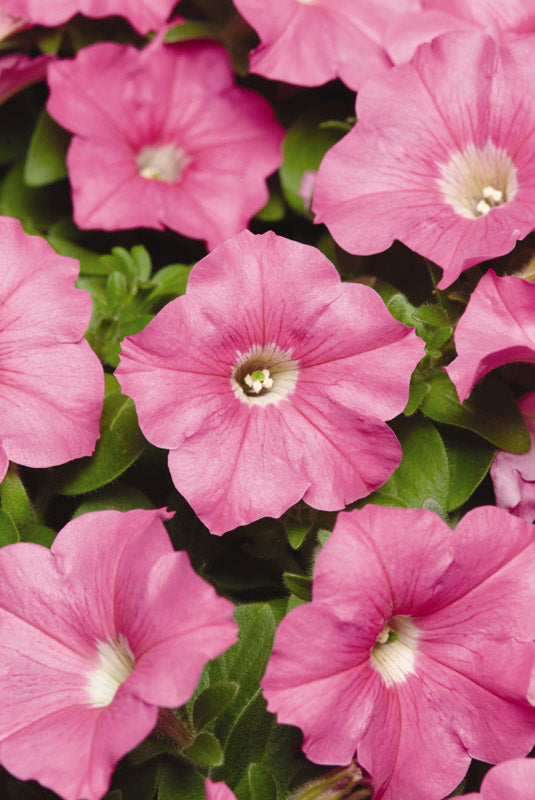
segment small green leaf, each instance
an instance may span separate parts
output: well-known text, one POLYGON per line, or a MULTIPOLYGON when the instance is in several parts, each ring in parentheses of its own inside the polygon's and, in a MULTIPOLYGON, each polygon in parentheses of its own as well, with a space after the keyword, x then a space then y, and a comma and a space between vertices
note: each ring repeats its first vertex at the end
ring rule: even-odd
POLYGON ((239 689, 239 685, 235 682, 226 681, 224 682, 216 682, 203 691, 196 699, 194 703, 192 715, 194 728, 198 731, 203 729, 209 722, 220 714, 234 699, 239 689))
POLYGON ((140 245, 136 245, 132 247, 130 252, 136 266, 138 279, 143 282, 149 281, 152 270, 152 264, 150 255, 144 246, 140 245))
POLYGON ((310 577, 287 572, 283 573, 283 580, 285 585, 292 594, 306 601, 310 601, 312 598, 312 580, 310 577))
POLYGON ((9 513, 4 509, 0 507, 0 547, 17 542, 20 540, 17 527, 9 513))
POLYGON ((321 546, 323 547, 326 543, 332 534, 331 530, 320 529, 317 534, 317 538, 321 546))
POLYGON ((497 449, 491 444, 478 436, 452 428, 443 433, 450 470, 450 475, 447 511, 452 511, 467 501, 482 481, 490 468, 497 449))
POLYGON ((205 800, 204 778, 190 765, 162 760, 159 765, 159 776, 157 800, 205 800))
POLYGON ((164 42, 168 44, 196 39, 218 39, 216 30, 213 26, 203 22, 194 21, 178 24, 167 30, 164 36, 164 42))
POLYGON ((222 764, 224 760, 223 751, 219 742, 215 735, 207 731, 203 731, 197 736, 192 744, 183 750, 183 754, 188 758, 197 763, 202 765, 214 767, 222 764))
POLYGON ((24 167, 24 181, 29 186, 35 187, 48 185, 67 177, 67 169, 65 161, 66 152, 71 136, 67 131, 62 128, 48 115, 47 111, 43 110, 38 119, 35 129, 31 138, 24 167))
POLYGON ((124 303, 128 292, 128 288, 126 279, 122 273, 114 270, 108 278, 106 288, 106 295, 109 312, 113 315, 117 313, 124 303))
POLYGON ((386 304, 387 308, 394 318, 406 325, 410 326, 414 326, 415 322, 414 316, 415 308, 408 300, 404 294, 398 292, 390 298, 386 304))
POLYGON ((62 470, 66 477, 60 487, 60 494, 71 495, 82 494, 99 488, 109 483, 125 471, 139 456, 147 444, 139 428, 134 403, 130 398, 121 394, 119 384, 113 376, 106 375, 106 393, 101 423, 101 436, 97 443, 93 456, 73 461, 62 470))
POLYGON ((419 416, 399 420, 395 429, 401 445, 403 454, 401 464, 384 486, 372 494, 366 501, 382 505, 391 505, 400 507, 427 508, 444 515, 448 501, 449 467, 445 447, 439 433, 428 420, 419 416))
POLYGON ((20 537, 21 541, 33 542, 47 547, 51 546, 57 534, 55 530, 45 525, 37 523, 31 523, 20 529, 20 537))
POLYGON ((448 319, 443 309, 435 305, 429 305, 425 304, 415 309, 414 315, 417 320, 424 322, 432 327, 439 328, 448 324, 448 319))
POLYGON ((476 385, 469 398, 461 406, 454 386, 446 373, 440 370, 433 375, 428 382, 430 389, 420 407, 424 414, 435 421, 452 425, 475 432, 501 449, 517 453, 527 452, 530 446, 530 437, 526 425, 513 394, 494 372, 489 374, 476 385))
POLYGON ((134 509, 150 509, 154 507, 150 499, 140 490, 133 486, 127 486, 116 482, 112 485, 105 486, 90 497, 92 498, 80 504, 75 511, 72 518, 78 517, 82 514, 97 510, 102 510, 109 509, 123 511, 134 509))
POLYGON ((148 297, 148 302, 153 302, 160 299, 169 297, 173 298, 184 294, 186 290, 187 282, 192 266, 180 264, 171 264, 157 271, 153 276, 150 283, 154 287, 148 297))
POLYGON ((432 335, 427 338, 427 348, 429 352, 438 351, 449 340, 453 332, 453 328, 450 326, 444 326, 435 330, 432 335))
POLYGON ((16 472, 9 470, 6 475, 0 486, 0 505, 10 516, 16 526, 19 527, 26 525, 30 522, 31 514, 30 502, 22 482, 16 472))
POLYGON ((6 175, 2 183, 0 191, 0 213, 7 216, 17 217, 22 222, 26 232, 35 233, 40 233, 47 230, 52 224, 65 216, 69 209, 69 196, 61 182, 50 186, 30 187, 23 181, 23 163, 18 163, 13 166, 6 175))
POLYGON ((299 549, 306 537, 310 529, 310 525, 306 524, 303 524, 286 520, 284 525, 289 544, 295 550, 299 549))
POLYGON ((114 260, 115 268, 121 271, 127 280, 129 284, 135 283, 137 278, 137 265, 129 251, 123 247, 118 246, 112 248, 111 253, 114 260))
POLYGON ((283 219, 285 215, 285 207, 283 197, 278 193, 272 193, 269 198, 265 206, 255 215, 256 219, 266 222, 277 222, 283 219))
POLYGON ((258 763, 254 763, 249 765, 247 773, 249 788, 249 792, 251 800, 277 800, 277 787, 271 773, 264 765, 258 763))
POLYGON ((430 390, 428 384, 424 383, 410 383, 409 398, 406 406, 403 412, 405 416, 409 417, 417 411, 423 401, 424 398, 430 390))

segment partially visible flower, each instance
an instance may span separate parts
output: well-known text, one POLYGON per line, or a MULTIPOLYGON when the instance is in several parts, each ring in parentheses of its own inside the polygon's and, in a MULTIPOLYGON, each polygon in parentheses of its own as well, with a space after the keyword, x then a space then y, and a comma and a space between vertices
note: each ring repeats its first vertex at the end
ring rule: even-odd
POLYGON ((43 55, 32 58, 22 54, 10 54, 0 58, 0 103, 4 102, 16 93, 31 84, 44 79, 46 75, 48 64, 52 61, 54 57, 47 55, 43 55))
POLYGON ((498 451, 492 464, 490 472, 493 483, 497 505, 530 522, 535 522, 535 392, 531 392, 519 399, 518 404, 530 433, 531 443, 530 450, 525 453, 517 454, 505 451, 498 451))
POLYGON ((317 509, 338 510, 383 484, 398 465, 402 454, 394 433, 383 421, 399 414, 406 404, 411 373, 424 354, 423 342, 409 329, 392 318, 378 294, 364 284, 342 283, 333 265, 316 249, 269 233, 259 236, 244 231, 201 260, 191 271, 186 294, 168 304, 143 331, 124 340, 117 375, 124 392, 134 398, 142 431, 153 444, 169 449, 169 466, 174 483, 212 533, 219 534, 267 515, 277 517, 301 498, 317 509))
POLYGON ((208 777, 205 782, 205 800, 237 800, 233 792, 232 792, 224 782, 213 783, 208 777))
POLYGON ((339 515, 333 533, 317 558, 311 601, 291 611, 280 623, 267 669, 261 682, 269 711, 276 712, 280 723, 298 725, 304 732, 303 748, 308 758, 320 764, 348 764, 356 751, 358 762, 372 777, 375 800, 440 800, 460 782, 472 757, 491 763, 527 754, 535 743, 535 710, 527 700, 534 659, 535 537, 531 525, 494 507, 480 507, 468 512, 454 531, 435 513, 419 509, 368 507, 339 515))
POLYGON ((392 64, 383 46, 382 40, 388 26, 395 19, 408 11, 419 8, 418 0, 346 0, 273 0, 269 4, 255 0, 235 0, 235 6, 257 32, 261 40, 259 47, 250 56, 250 70, 270 78, 305 86, 319 85, 339 76, 350 88, 357 90, 369 75, 388 70, 392 64))
POLYGON ((535 97, 532 58, 535 37, 522 37, 498 44, 490 37, 480 32, 446 34, 421 47, 411 63, 399 65, 382 76, 368 80, 357 97, 357 125, 328 151, 320 166, 315 187, 313 207, 317 221, 326 223, 337 242, 350 252, 363 255, 386 250, 396 238, 442 267, 444 272, 439 288, 450 286, 465 269, 484 260, 507 253, 535 227, 535 97))
POLYGON ((515 276, 498 277, 491 268, 479 281, 455 330, 455 344, 458 356, 445 368, 456 388, 460 402, 464 402, 477 382, 490 371, 504 364, 514 361, 535 362, 535 284, 515 276))
POLYGON ((232 618, 233 606, 193 571, 186 553, 174 551, 162 521, 172 516, 160 510, 98 511, 80 516, 61 529, 50 550, 32 543, 18 543, 0 548, 0 689, 3 697, 0 712, 0 762, 20 780, 36 779, 68 800, 99 800, 106 791, 116 762, 149 734, 157 722, 159 706, 176 707, 185 703, 192 694, 204 665, 236 641, 236 626, 232 618))
POLYGON ((41 25, 53 27, 67 22, 70 18, 79 13, 89 17, 100 18, 110 16, 122 16, 141 34, 160 29, 166 21, 175 5, 175 0, 2 0, 2 9, 9 14, 26 20, 33 25, 41 25))
POLYGON ((113 230, 142 226, 160 229, 168 227, 192 238, 206 239, 210 249, 246 227, 251 217, 265 205, 269 194, 264 179, 280 165, 283 131, 267 101, 255 92, 235 86, 228 53, 216 43, 200 42, 166 45, 157 38, 143 50, 111 43, 100 43, 80 50, 74 59, 57 62, 49 68, 50 95, 47 107, 53 117, 74 134, 66 160, 72 189, 75 220, 80 227, 113 230))
POLYGON ((104 377, 102 365, 83 337, 91 317, 92 305, 89 293, 73 287, 80 268, 77 261, 58 255, 42 238, 25 234, 19 220, 0 216, 0 240, 2 247, 2 261, 0 271, 0 481, 5 476, 8 460, 30 467, 53 466, 92 453, 99 435, 99 426, 104 394, 104 377))
POLYGON ((0 9, 0 40, 7 38, 13 34, 26 26, 26 20, 8 14, 4 9, 0 9))
POLYGON ((400 63, 411 59, 419 45, 449 31, 470 30, 483 30, 499 36, 509 33, 513 34, 535 32, 535 0, 460 0, 421 0, 423 8, 408 13, 394 20, 385 37, 385 47, 395 63, 400 63))
POLYGON ((474 800, 506 800, 533 800, 535 789, 535 758, 522 758, 506 761, 492 768, 483 779, 479 793, 472 793, 461 796, 467 799, 474 800))

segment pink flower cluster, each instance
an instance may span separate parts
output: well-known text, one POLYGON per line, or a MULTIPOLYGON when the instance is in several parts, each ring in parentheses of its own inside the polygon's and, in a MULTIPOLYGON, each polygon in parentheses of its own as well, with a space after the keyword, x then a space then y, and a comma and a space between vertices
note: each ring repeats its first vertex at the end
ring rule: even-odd
MULTIPOLYGON (((532 450, 522 455, 498 452, 491 471, 497 505, 472 508, 454 528, 427 508, 347 507, 380 488, 393 475, 404 455, 389 422, 406 408, 412 375, 426 353, 422 338, 392 316, 377 292, 363 282, 342 282, 336 268, 318 249, 268 232, 257 236, 245 229, 270 198, 266 180, 281 165, 283 129, 267 99, 235 83, 231 60, 221 44, 202 40, 165 45, 163 30, 173 2, 32 2, 5 0, 3 10, 30 25, 59 26, 78 12, 96 18, 120 14, 140 33, 161 30, 145 47, 103 42, 84 47, 72 58, 6 56, 0 64, 0 99, 47 74, 49 114, 73 135, 67 157, 74 220, 80 228, 110 231, 144 226, 204 241, 210 252, 192 268, 186 293, 165 305, 141 331, 124 338, 116 374, 124 393, 133 399, 145 439, 167 452, 171 481, 209 531, 218 536, 265 517, 279 517, 300 500, 321 511, 341 512, 315 563, 311 602, 294 607, 281 621, 261 686, 270 711, 303 731, 303 752, 316 764, 346 766, 356 758, 373 783, 373 800, 441 800, 461 782, 472 757, 495 765, 472 798, 533 797, 534 764, 524 759, 535 743, 535 392, 518 401, 532 436, 532 450)), ((429 0, 272 0, 236 0, 236 7, 261 38, 250 57, 251 69, 264 77, 310 87, 338 78, 358 92, 355 127, 326 153, 314 182, 312 209, 340 246, 356 256, 379 253, 398 240, 443 269, 438 289, 447 289, 474 265, 507 254, 535 228, 535 111, 533 73, 535 3, 429 0)), ((186 552, 174 550, 164 525, 173 515, 164 509, 88 512, 66 523, 49 549, 21 541, 0 548, 0 761, 16 778, 36 779, 68 800, 99 800, 107 790, 117 762, 156 728, 162 709, 178 708, 191 698, 205 664, 237 641, 232 604, 193 570, 186 552)), ((9 217, 0 217, 0 483, 12 462, 32 468, 51 467, 92 453, 98 439, 104 389, 103 368, 84 337, 92 314, 89 293, 74 287, 79 267, 9 217)), ((535 363, 535 285, 527 279, 484 270, 455 329, 456 356, 445 368, 462 404, 485 374, 512 361, 535 363)), ((206 800, 235 800, 231 787, 206 779, 206 800)))

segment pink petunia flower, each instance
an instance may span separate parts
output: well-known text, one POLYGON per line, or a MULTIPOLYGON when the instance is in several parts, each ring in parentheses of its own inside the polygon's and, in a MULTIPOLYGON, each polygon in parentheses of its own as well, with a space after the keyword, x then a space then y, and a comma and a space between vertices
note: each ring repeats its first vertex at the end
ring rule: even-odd
POLYGON ((450 31, 469 30, 485 30, 489 33, 499 36, 508 33, 514 34, 535 32, 535 0, 463 0, 422 0, 422 8, 408 13, 394 20, 387 32, 384 42, 387 51, 394 62, 399 63, 410 60, 419 45, 430 41, 437 36, 450 31))
POLYGON ((26 27, 26 21, 17 17, 15 17, 9 14, 2 8, 0 11, 0 40, 7 38, 16 32, 26 27))
POLYGON ((10 54, 0 58, 0 103, 4 102, 19 91, 34 83, 44 79, 46 75, 48 65, 54 58, 53 56, 43 55, 33 58, 20 54, 10 54))
POLYGON ((234 794, 224 782, 212 782, 208 777, 205 782, 205 800, 237 800, 234 794))
POLYGON ((82 14, 88 17, 99 18, 110 16, 120 16, 126 19, 139 33, 144 34, 162 27, 176 4, 174 0, 2 0, 2 10, 12 15, 26 20, 33 25, 56 26, 62 24, 78 13, 82 14))
POLYGON ((236 641, 236 626, 232 619, 233 606, 192 570, 186 552, 175 552, 162 522, 173 515, 161 511, 98 511, 80 516, 61 529, 50 550, 35 544, 19 543, 0 549, 0 687, 2 695, 0 714, 0 763, 21 780, 34 778, 68 800, 98 800, 107 790, 112 772, 119 759, 147 736, 157 723, 158 706, 173 707, 182 705, 192 694, 204 665, 236 641))
POLYGON ((73 287, 80 268, 77 261, 58 255, 43 239, 25 234, 19 220, 0 216, 0 235, 2 243, 2 262, 0 268, 0 481, 4 477, 9 460, 31 467, 53 466, 92 453, 99 435, 99 426, 104 394, 104 376, 101 364, 83 337, 91 316, 92 305, 89 293, 73 287))
POLYGON ((445 369, 456 387, 460 402, 464 402, 477 382, 492 369, 513 361, 535 362, 535 284, 515 276, 498 277, 490 268, 479 281, 455 330, 455 344, 458 355, 445 369))
POLYGON ((357 125, 327 153, 318 171, 313 204, 317 222, 325 222, 336 240, 350 253, 369 254, 385 250, 396 238, 442 267, 445 273, 438 287, 448 287, 465 269, 484 260, 507 253, 535 227, 535 104, 530 93, 533 86, 532 55, 535 40, 528 36, 499 44, 483 33, 449 33, 420 48, 411 64, 403 64, 366 83, 357 99, 357 125))
POLYGON ((235 5, 243 16, 258 33, 262 43, 250 55, 250 70, 270 78, 305 86, 319 85, 339 76, 348 87, 357 90, 371 74, 388 70, 392 64, 383 46, 383 36, 393 20, 407 12, 419 8, 418 0, 349 0, 273 0, 269 4, 261 0, 235 0, 235 5))
POLYGON ((531 447, 526 453, 518 454, 505 451, 498 451, 491 467, 490 472, 493 483, 497 505, 529 522, 535 522, 535 392, 531 392, 519 399, 518 404, 530 433, 531 447))
POLYGON ((535 539, 531 525, 492 506, 470 510, 453 532, 439 516, 428 510, 369 507, 339 515, 334 531, 316 561, 312 602, 293 609, 279 625, 268 667, 261 683, 270 711, 277 713, 279 722, 297 725, 304 731, 303 749, 310 760, 324 764, 349 764, 356 749, 359 764, 372 775, 375 800, 440 800, 460 782, 472 757, 491 763, 526 754, 535 742, 535 710, 526 699, 534 659, 535 539))
POLYGON ((491 769, 485 776, 481 785, 480 793, 472 793, 461 796, 473 800, 505 800, 533 800, 535 788, 535 759, 520 758, 507 761, 500 764, 491 769))
POLYGON ((210 249, 246 227, 252 216, 266 204, 269 195, 264 179, 280 165, 283 130, 276 121, 271 107, 259 94, 234 86, 232 68, 226 51, 216 43, 196 42, 167 46, 156 39, 141 52, 132 47, 103 42, 79 51, 75 59, 55 63, 49 70, 49 112, 60 124, 75 133, 67 157, 76 223, 81 227, 109 230, 142 226, 160 229, 167 227, 194 238, 206 239, 210 249))
POLYGON ((212 533, 219 534, 267 515, 277 517, 301 498, 315 508, 337 510, 383 484, 400 462, 401 450, 394 434, 383 421, 399 414, 406 404, 411 373, 425 351, 414 332, 392 318, 377 293, 361 284, 342 284, 334 266, 316 249, 269 233, 257 237, 245 230, 199 262, 191 271, 186 295, 168 304, 142 332, 124 340, 117 376, 124 391, 134 399, 143 433, 155 445, 170 449, 169 466, 174 483, 212 533))

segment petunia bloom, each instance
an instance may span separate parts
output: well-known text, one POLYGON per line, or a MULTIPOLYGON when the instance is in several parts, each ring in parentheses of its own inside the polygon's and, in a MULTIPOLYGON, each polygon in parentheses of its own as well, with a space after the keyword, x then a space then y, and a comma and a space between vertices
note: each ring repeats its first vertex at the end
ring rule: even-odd
POLYGON ((212 533, 219 534, 267 515, 277 517, 301 498, 315 508, 337 510, 383 484, 401 461, 400 443, 384 421, 400 414, 407 401, 410 376, 425 350, 414 332, 392 318, 378 295, 369 287, 354 283, 342 284, 334 266, 316 249, 269 233, 257 237, 244 231, 201 260, 191 271, 186 294, 167 305, 142 332, 124 340, 117 375, 124 392, 134 398, 142 431, 153 444, 170 450, 169 467, 174 483, 212 533))
POLYGON ((206 239, 210 249, 246 227, 251 217, 265 205, 269 194, 264 179, 280 165, 283 131, 267 101, 252 91, 234 86, 232 68, 226 50, 214 43, 200 41, 167 46, 157 38, 143 50, 111 43, 100 43, 79 51, 74 59, 54 63, 49 70, 50 95, 47 107, 51 115, 63 126, 75 134, 69 148, 67 162, 72 191, 75 220, 80 227, 112 230, 142 226, 160 229, 168 227, 192 238, 206 239))
POLYGON ((3 698, 0 713, 0 762, 22 781, 33 778, 68 800, 98 800, 106 793, 114 766, 124 754, 141 742, 156 725, 159 706, 178 707, 190 698, 205 664, 236 641, 236 626, 232 618, 233 604, 217 596, 213 588, 193 571, 186 553, 174 551, 162 521, 172 516, 162 511, 99 511, 85 514, 68 523, 59 533, 50 550, 32 543, 17 543, 0 549, 0 686, 3 698))
POLYGON ((17 92, 20 91, 28 86, 45 78, 48 65, 54 57, 47 55, 43 55, 32 58, 22 54, 10 54, 0 58, 0 103, 4 102, 17 92))
POLYGON ((411 63, 399 65, 382 76, 368 80, 357 97, 357 123, 351 131, 326 154, 317 174, 313 207, 317 221, 326 223, 337 242, 351 253, 368 254, 386 250, 396 238, 444 269, 439 288, 450 286, 465 269, 484 260, 507 253, 535 227, 535 103, 532 94, 532 54, 534 39, 528 36, 499 44, 482 32, 446 34, 421 47, 411 63))
POLYGON ((0 270, 0 481, 4 477, 9 460, 29 467, 49 467, 91 454, 97 441, 104 394, 104 376, 101 364, 83 337, 91 317, 92 305, 89 293, 73 287, 80 268, 77 261, 58 255, 42 238, 25 234, 19 220, 0 216, 0 237, 2 244, 2 262, 0 270))
POLYGON ((140 34, 145 34, 152 30, 159 30, 166 21, 175 5, 175 0, 2 0, 2 10, 10 14, 28 21, 32 25, 56 26, 67 22, 70 18, 79 13, 89 17, 99 18, 116 15, 125 18, 140 34))
POLYGON ((535 362, 535 284, 515 276, 498 277, 491 268, 479 281, 455 330, 455 344, 458 355, 445 369, 456 387, 460 402, 464 402, 477 382, 492 369, 513 361, 535 362))
POLYGON ((530 433, 531 447, 526 453, 518 454, 505 451, 498 451, 492 464, 490 472, 498 507, 503 508, 529 522, 535 522, 535 392, 531 392, 519 399, 518 404, 530 433))
POLYGON ((208 777, 205 782, 205 800, 237 800, 234 794, 224 782, 212 782, 208 777))
POLYGON ((310 760, 324 764, 349 764, 356 749, 358 762, 372 776, 375 800, 440 800, 460 782, 472 757, 491 763, 526 754, 535 743, 535 710, 527 700, 534 657, 535 539, 531 525, 492 506, 470 510, 453 532, 439 516, 428 510, 368 507, 339 515, 333 533, 317 558, 311 602, 294 609, 283 619, 276 633, 273 651, 261 684, 270 711, 277 713, 279 722, 300 726, 304 733, 303 749, 310 760))
POLYGON ((251 71, 269 78, 306 86, 319 85, 339 76, 348 87, 357 90, 369 75, 388 70, 392 64, 381 42, 389 24, 405 13, 419 8, 418 0, 381 0, 380 4, 372 0, 273 0, 268 4, 260 0, 235 0, 235 5, 243 16, 258 33, 261 43, 250 56, 251 71))
POLYGON ((505 800, 533 800, 535 784, 535 759, 523 758, 506 761, 492 768, 483 779, 479 793, 472 793, 461 796, 467 799, 474 800, 505 800))
POLYGON ((485 30, 489 33, 499 36, 506 34, 535 33, 535 0, 509 0, 505 3, 501 0, 421 0, 422 8, 408 13, 394 20, 388 30, 384 41, 385 47, 395 63, 400 63, 411 59, 419 45, 449 31, 472 30, 485 30))

